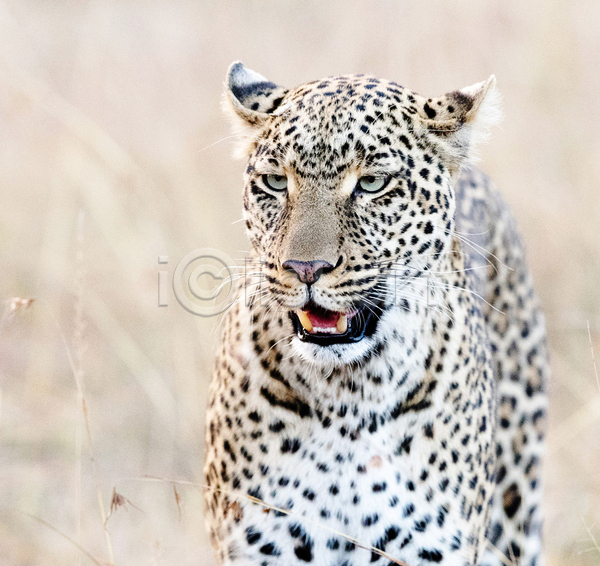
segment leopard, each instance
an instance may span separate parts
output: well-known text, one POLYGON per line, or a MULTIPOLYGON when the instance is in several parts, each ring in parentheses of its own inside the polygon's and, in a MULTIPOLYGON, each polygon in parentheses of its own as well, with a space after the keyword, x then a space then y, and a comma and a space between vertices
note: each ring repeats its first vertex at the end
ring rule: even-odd
POLYGON ((224 105, 233 123, 238 155, 245 159, 243 202, 246 231, 252 247, 239 277, 233 301, 222 317, 213 375, 208 390, 204 476, 205 522, 218 564, 270 566, 288 565, 351 566, 378 564, 465 566, 542 566, 542 473, 549 367, 544 319, 514 217, 490 179, 475 165, 480 145, 503 114, 495 77, 430 99, 393 82, 362 74, 334 76, 286 89, 237 61, 230 66, 225 83, 224 105))

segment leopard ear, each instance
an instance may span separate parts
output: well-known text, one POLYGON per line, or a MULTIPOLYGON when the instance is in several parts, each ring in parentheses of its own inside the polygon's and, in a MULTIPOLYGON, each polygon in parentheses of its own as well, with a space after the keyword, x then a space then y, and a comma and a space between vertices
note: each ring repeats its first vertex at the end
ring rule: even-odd
POLYGON ((428 99, 422 98, 418 100, 418 107, 419 115, 424 126, 444 143, 450 160, 450 168, 458 171, 463 163, 467 160, 476 158, 475 153, 477 145, 488 138, 490 128, 502 120, 501 98, 496 86, 496 80, 493 74, 487 80, 436 98, 428 99))
POLYGON ((258 128, 265 122, 268 117, 274 113, 281 104, 288 89, 277 85, 256 72, 245 67, 240 61, 235 61, 228 69, 225 87, 225 98, 224 109, 232 117, 234 125, 243 134, 251 134, 251 130, 258 128))

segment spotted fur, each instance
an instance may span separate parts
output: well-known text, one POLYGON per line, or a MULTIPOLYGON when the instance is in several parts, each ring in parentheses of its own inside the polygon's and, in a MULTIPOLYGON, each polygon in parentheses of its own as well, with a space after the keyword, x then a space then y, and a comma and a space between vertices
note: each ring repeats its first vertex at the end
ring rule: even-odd
POLYGON ((254 251, 241 297, 226 314, 209 397, 205 475, 207 524, 218 561, 223 564, 351 566, 392 563, 370 546, 412 566, 434 564, 465 566, 501 564, 500 553, 524 566, 541 566, 540 471, 545 420, 547 363, 544 323, 524 260, 522 245, 507 207, 482 173, 466 164, 474 146, 498 113, 494 79, 430 100, 392 82, 361 75, 333 77, 286 90, 236 62, 228 73, 227 105, 237 121, 247 162, 244 197, 245 220, 254 251), (299 341, 289 314, 310 299, 333 311, 346 311, 362 304, 378 306, 377 331, 356 343, 324 346, 299 341), (287 259, 324 260, 334 267, 309 287, 281 267, 287 259), (392 175, 391 183, 381 194, 365 194, 355 190, 358 177, 376 174, 392 175), (287 175, 288 191, 273 192, 263 183, 265 174, 287 175), (275 508, 267 513, 256 498, 275 508))

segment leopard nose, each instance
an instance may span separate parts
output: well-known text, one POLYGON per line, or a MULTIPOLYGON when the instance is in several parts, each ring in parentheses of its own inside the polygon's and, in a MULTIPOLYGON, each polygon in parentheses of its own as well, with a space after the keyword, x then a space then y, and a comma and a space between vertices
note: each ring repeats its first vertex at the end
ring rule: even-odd
POLYGON ((307 261, 287 260, 282 265, 286 270, 295 272, 299 280, 304 283, 309 285, 314 283, 319 279, 322 274, 327 273, 333 270, 334 266, 328 262, 320 260, 314 261, 307 261))

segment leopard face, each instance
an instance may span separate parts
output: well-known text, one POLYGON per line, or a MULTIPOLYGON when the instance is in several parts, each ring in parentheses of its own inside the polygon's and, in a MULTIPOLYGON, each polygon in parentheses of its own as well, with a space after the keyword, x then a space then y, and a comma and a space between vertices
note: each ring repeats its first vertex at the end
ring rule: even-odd
POLYGON ((309 83, 287 90, 235 62, 228 73, 227 102, 243 132, 247 165, 245 173, 244 206, 247 230, 255 252, 253 269, 261 272, 261 288, 256 294, 264 308, 280 309, 293 322, 295 350, 310 362, 347 363, 361 359, 374 345, 377 333, 385 332, 385 319, 391 310, 402 310, 403 296, 415 291, 415 282, 435 268, 451 244, 455 203, 453 186, 473 139, 481 129, 478 118, 493 97, 493 79, 434 99, 426 99, 394 83, 362 75, 340 76, 309 83))

